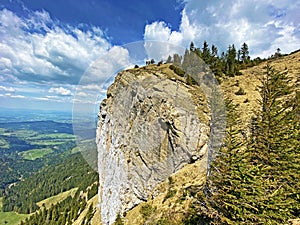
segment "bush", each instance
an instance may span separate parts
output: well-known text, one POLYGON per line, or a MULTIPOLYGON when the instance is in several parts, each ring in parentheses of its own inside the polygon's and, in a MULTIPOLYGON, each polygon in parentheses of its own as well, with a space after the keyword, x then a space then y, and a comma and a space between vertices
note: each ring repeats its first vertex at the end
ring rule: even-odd
POLYGON ((241 88, 236 92, 234 93, 237 95, 245 95, 246 93, 243 88, 239 87, 241 88))
POLYGON ((170 65, 169 68, 175 72, 178 76, 184 77, 185 73, 185 71, 180 68, 173 65, 170 65))
POLYGON ((188 75, 186 79, 187 84, 190 85, 196 85, 197 83, 193 77, 189 75, 188 75))
POLYGON ((124 225, 124 224, 120 215, 121 214, 118 214, 115 222, 114 225, 124 225))
POLYGON ((140 212, 142 215, 144 219, 145 219, 149 218, 156 210, 156 207, 154 207, 151 205, 147 203, 141 207, 140 212))
POLYGON ((169 189, 169 190, 163 201, 164 202, 169 198, 171 198, 175 196, 177 192, 177 190, 171 189, 169 189))

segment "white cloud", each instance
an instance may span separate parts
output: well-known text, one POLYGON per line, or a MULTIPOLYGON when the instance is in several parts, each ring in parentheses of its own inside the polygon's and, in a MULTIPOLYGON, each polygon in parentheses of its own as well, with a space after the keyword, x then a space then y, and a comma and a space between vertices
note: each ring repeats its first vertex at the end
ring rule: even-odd
POLYGON ((0 86, 0 90, 6 92, 15 92, 16 91, 15 88, 11 87, 0 86))
POLYGON ((27 98, 27 97, 23 95, 8 93, 4 93, 6 94, 0 94, 0 97, 12 98, 21 99, 27 98))
POLYGON ((53 93, 64 96, 68 96, 72 94, 73 93, 69 90, 65 88, 61 87, 57 88, 50 88, 48 92, 51 93, 53 93))
POLYGON ((80 82, 81 85, 89 85, 87 88, 94 86, 90 84, 100 84, 110 79, 120 70, 125 68, 131 65, 129 53, 127 49, 119 46, 114 46, 105 54, 101 57, 91 63, 90 67, 86 70, 80 82))
POLYGON ((22 99, 27 98, 25 96, 21 95, 12 95, 9 97, 13 98, 17 98, 22 99))
POLYGON ((39 83, 46 82, 55 82, 76 84, 90 63, 106 52, 110 45, 99 28, 90 26, 87 31, 83 31, 79 28, 68 25, 61 25, 58 21, 53 21, 48 13, 44 11, 31 12, 25 17, 20 18, 16 14, 4 8, 0 13, 0 81, 9 81, 8 78, 15 77, 15 80, 30 81, 39 83))
POLYGON ((190 42, 193 41, 200 47, 205 39, 208 43, 217 45, 221 51, 225 51, 229 44, 234 44, 239 48, 245 41, 249 46, 251 56, 257 56, 266 57, 274 53, 279 46, 285 54, 300 48, 300 1, 288 1, 270 0, 266 1, 230 0, 225 2, 220 0, 205 1, 191 0, 186 0, 184 9, 182 13, 181 25, 178 31, 172 30, 162 20, 145 26, 144 40, 156 40, 169 42, 180 46, 188 47, 190 42))

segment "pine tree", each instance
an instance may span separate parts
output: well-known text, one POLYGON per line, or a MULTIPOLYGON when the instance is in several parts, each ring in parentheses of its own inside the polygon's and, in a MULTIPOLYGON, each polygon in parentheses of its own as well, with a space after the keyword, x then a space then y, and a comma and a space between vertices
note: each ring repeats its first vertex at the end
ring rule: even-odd
POLYGON ((248 62, 249 60, 249 48, 247 44, 245 43, 243 43, 243 44, 240 51, 241 60, 244 64, 248 62))
POLYGON ((208 43, 205 41, 204 41, 203 45, 201 58, 202 58, 205 63, 210 63, 211 54, 210 51, 208 43))
POLYGON ((240 123, 240 119, 239 113, 235 110, 236 106, 231 100, 226 100, 227 116, 227 125, 225 141, 219 152, 215 154, 214 160, 210 167, 210 172, 203 194, 200 193, 199 202, 194 203, 194 209, 189 216, 185 224, 198 224, 199 221, 205 221, 205 224, 238 224, 237 221, 242 221, 244 215, 250 213, 249 206, 244 206, 247 201, 244 197, 244 193, 253 179, 250 174, 256 171, 249 171, 250 167, 247 161, 247 154, 241 129, 239 127, 240 123))
POLYGON ((190 51, 193 52, 195 51, 195 47, 193 42, 191 42, 190 45, 190 51))
POLYGON ((172 57, 169 55, 166 61, 166 63, 172 63, 172 57))
POLYGON ((181 65, 181 56, 179 54, 175 53, 173 56, 173 61, 174 65, 179 66, 181 65))
POLYGON ((295 94, 293 86, 288 77, 287 72, 279 72, 267 65, 260 89, 261 101, 260 100, 261 110, 256 111, 251 130, 252 136, 249 143, 245 146, 239 127, 239 117, 234 110, 235 106, 231 103, 227 104, 227 133, 224 145, 216 156, 211 168, 211 174, 208 179, 204 194, 197 203, 198 207, 194 207, 192 214, 185 224, 195 224, 199 221, 205 221, 210 224, 286 224, 288 220, 300 217, 300 171, 299 110, 299 94, 295 94))
POLYGON ((300 166, 299 129, 299 122, 294 105, 295 99, 292 95, 295 93, 287 72, 278 72, 273 67, 267 66, 265 75, 262 79, 262 84, 260 92, 261 98, 261 110, 256 113, 256 123, 252 137, 252 143, 249 149, 251 156, 251 163, 259 168, 259 173, 262 180, 259 184, 260 190, 264 190, 257 196, 257 214, 260 223, 279 224, 283 224, 289 219, 299 216, 300 206, 299 186, 300 178, 299 172, 300 166))
POLYGON ((218 56, 218 50, 216 46, 214 45, 212 45, 211 50, 211 54, 212 58, 214 58, 218 56))
POLYGON ((238 66, 236 62, 236 60, 237 52, 235 47, 234 44, 232 46, 231 44, 228 48, 225 59, 226 59, 225 74, 229 76, 234 76, 238 74, 238 66))

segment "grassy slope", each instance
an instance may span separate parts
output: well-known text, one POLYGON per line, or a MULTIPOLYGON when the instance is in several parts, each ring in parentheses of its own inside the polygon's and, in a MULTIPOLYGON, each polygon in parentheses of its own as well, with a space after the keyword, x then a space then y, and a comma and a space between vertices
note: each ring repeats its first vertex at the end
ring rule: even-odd
POLYGON ((99 225, 101 224, 100 213, 98 205, 98 195, 96 195, 88 201, 84 211, 82 212, 76 221, 74 221, 73 225, 79 225, 83 224, 83 221, 88 211, 90 205, 93 204, 93 205, 95 212, 95 213, 92 219, 91 223, 97 225, 95 224, 99 225))
POLYGON ((287 70, 290 76, 295 83, 300 77, 299 73, 300 69, 300 51, 281 58, 270 60, 264 62, 257 66, 246 69, 241 71, 243 75, 241 76, 231 77, 225 80, 221 85, 225 96, 233 99, 234 103, 239 104, 238 110, 241 112, 243 124, 246 127, 249 123, 250 119, 254 112, 252 111, 259 110, 259 106, 258 102, 259 96, 258 88, 260 85, 259 79, 265 71, 264 68, 267 64, 269 64, 279 71, 283 71, 287 70), (238 95, 234 94, 239 90, 240 87, 243 88, 246 93, 245 95, 238 95), (248 98, 248 102, 244 101, 248 98))
POLYGON ((18 224, 23 220, 28 217, 29 217, 29 215, 19 214, 18 214, 14 212, 2 212, 2 198, 0 198, 0 224, 12 225, 16 225, 18 224))
MULTIPOLYGON (((0 224, 13 225, 17 225, 23 220, 30 216, 30 214, 18 214, 14 212, 2 212, 2 198, 0 198, 0 224)), ((70 190, 59 194, 46 199, 38 203, 36 203, 40 206, 44 205, 45 203, 45 207, 48 208, 52 205, 50 204, 56 204, 64 199, 69 196, 74 196, 75 192, 76 192, 77 188, 75 188, 70 190)))
POLYGON ((74 196, 78 188, 74 188, 72 189, 67 191, 54 196, 48 198, 37 203, 37 204, 40 208, 44 203, 47 210, 52 204, 54 205, 62 201, 68 197, 69 196, 74 196))

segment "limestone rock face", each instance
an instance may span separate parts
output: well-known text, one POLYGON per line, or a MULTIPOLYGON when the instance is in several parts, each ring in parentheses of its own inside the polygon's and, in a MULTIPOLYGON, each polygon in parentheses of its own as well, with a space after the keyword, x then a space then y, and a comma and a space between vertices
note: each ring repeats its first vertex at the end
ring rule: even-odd
POLYGON ((114 82, 107 91, 107 98, 101 102, 98 118, 97 136, 96 140, 98 151, 98 166, 100 179, 99 194, 101 215, 103 224, 111 224, 115 221, 117 214, 122 214, 135 206, 153 196, 153 191, 158 184, 165 180, 171 175, 186 165, 206 156, 209 133, 209 122, 205 100, 196 86, 189 86, 166 66, 162 65, 124 71, 118 74, 114 82), (203 101, 199 101, 202 97, 203 101))

